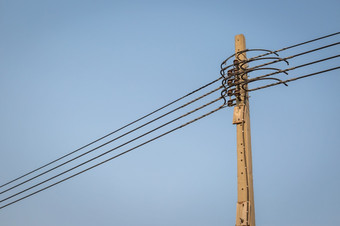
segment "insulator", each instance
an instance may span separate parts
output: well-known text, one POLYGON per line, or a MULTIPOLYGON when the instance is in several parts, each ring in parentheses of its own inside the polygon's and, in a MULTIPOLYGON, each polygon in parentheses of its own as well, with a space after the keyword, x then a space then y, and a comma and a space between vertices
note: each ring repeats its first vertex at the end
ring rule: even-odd
POLYGON ((235 75, 234 81, 237 82, 240 80, 240 77, 238 73, 235 75))
POLYGON ((227 106, 230 107, 237 105, 234 103, 234 100, 236 99, 231 99, 233 100, 228 100, 227 102, 227 106))
POLYGON ((239 70, 239 62, 236 58, 233 62, 234 66, 236 71, 239 70))
POLYGON ((231 70, 228 70, 227 74, 228 76, 228 78, 235 76, 234 69, 229 69, 231 70))
POLYGON ((227 92, 227 96, 233 96, 234 94, 235 89, 229 89, 227 92))
POLYGON ((229 79, 228 81, 227 79, 227 84, 228 86, 232 86, 234 83, 234 79, 229 79))
POLYGON ((278 54, 274 51, 267 50, 263 49, 248 49, 236 53, 227 58, 221 65, 221 69, 220 73, 223 77, 222 81, 222 85, 223 89, 221 93, 225 105, 234 106, 236 101, 243 99, 243 95, 247 92, 253 91, 267 86, 260 87, 252 89, 248 89, 247 84, 251 83, 255 81, 269 79, 276 80, 285 85, 284 81, 269 76, 281 73, 289 74, 284 70, 276 68, 264 67, 267 65, 281 61, 285 61, 288 66, 289 63, 286 58, 280 58, 278 54), (273 70, 275 71, 269 74, 256 77, 253 79, 249 79, 248 76, 251 73, 255 71, 259 71, 262 70, 273 70), (261 51, 268 52, 261 55, 248 59, 247 60, 244 53, 249 51, 261 51), (263 62, 263 64, 252 67, 248 67, 248 63, 255 62, 260 62, 261 60, 263 61, 267 60, 272 62, 263 62), (233 57, 235 57, 232 64, 225 66, 227 61, 233 57), (270 54, 274 54, 277 56, 273 56, 265 57, 270 54), (228 101, 226 100, 228 96, 233 99, 228 101))

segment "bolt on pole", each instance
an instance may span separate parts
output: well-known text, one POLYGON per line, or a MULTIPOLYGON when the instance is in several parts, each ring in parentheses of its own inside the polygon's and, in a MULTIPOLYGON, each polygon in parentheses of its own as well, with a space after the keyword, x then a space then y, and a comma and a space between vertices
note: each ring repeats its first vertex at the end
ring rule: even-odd
MULTIPOLYGON (((233 122, 236 126, 237 134, 237 191, 238 195, 236 213, 236 226, 255 226, 255 217, 254 200, 253 181, 252 164, 251 141, 250 127, 249 104, 249 98, 246 85, 243 90, 240 86, 235 88, 240 92, 236 99, 236 106, 234 107, 233 122)), ((246 60, 246 52, 238 53, 246 49, 245 36, 242 34, 235 36, 235 59, 234 63, 235 67, 235 73, 241 81, 247 79, 247 75, 243 71, 248 67, 244 63, 243 67, 239 67, 239 62, 246 60)))

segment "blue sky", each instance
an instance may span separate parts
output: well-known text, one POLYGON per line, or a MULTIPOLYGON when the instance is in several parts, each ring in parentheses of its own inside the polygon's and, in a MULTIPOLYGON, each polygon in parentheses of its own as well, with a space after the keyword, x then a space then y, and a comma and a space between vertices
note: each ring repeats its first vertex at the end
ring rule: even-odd
MULTIPOLYGON (((219 66, 224 59, 234 53, 234 36, 241 33, 245 35, 248 48, 262 48, 274 50, 339 31, 340 2, 334 0, 316 1, 203 1, 64 1, 22 1, 0 1, 0 105, 0 157, 1 183, 8 181, 67 153, 138 118, 171 101, 219 77, 219 66)), ((234 225, 236 212, 236 146, 235 127, 232 123, 232 108, 226 108, 185 128, 48 190, 1 210, 0 219, 2 225, 69 226, 82 225, 153 226, 184 225, 207 226, 234 225)), ((338 100, 340 83, 339 70, 288 84, 290 87, 278 86, 251 93, 250 101, 256 221, 258 225, 340 225, 338 214, 340 199, 338 191, 340 176, 338 165, 339 151, 340 104, 338 100)), ((291 66, 338 54, 339 46, 291 60, 291 66)), ((339 41, 339 35, 310 45, 282 52, 283 57, 339 41)), ((339 65, 339 59, 308 68, 293 71, 288 78, 339 65)), ((219 96, 215 95, 191 107, 191 109, 219 96)), ((184 120, 155 134, 180 125, 184 120)), ((201 113, 212 110, 213 106, 201 113)), ((180 114, 190 109, 183 109, 180 114)), ((132 135, 121 142, 127 141, 132 135)))

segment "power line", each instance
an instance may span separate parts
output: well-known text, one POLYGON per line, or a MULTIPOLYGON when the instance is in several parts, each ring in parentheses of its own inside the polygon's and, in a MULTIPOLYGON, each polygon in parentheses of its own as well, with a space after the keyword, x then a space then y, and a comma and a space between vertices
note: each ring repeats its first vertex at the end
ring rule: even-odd
POLYGON ((128 127, 152 115, 161 110, 166 108, 183 99, 219 81, 222 78, 218 78, 195 90, 159 108, 155 110, 150 113, 143 116, 134 121, 123 126, 118 129, 103 136, 81 147, 50 162, 27 173, 1 185, 0 188, 1 188, 12 183, 44 168, 67 157, 97 142, 122 130, 123 129, 128 127))
MULTIPOLYGON (((0 188, 5 186, 31 174, 54 163, 91 145, 125 128, 153 114, 206 87, 218 81, 222 78, 226 79, 224 72, 225 70, 234 65, 228 65, 227 67, 223 67, 230 57, 222 63, 221 77, 205 85, 166 105, 122 127, 110 133, 59 158, 36 169, 0 186, 0 188)), ((0 202, 3 202, 27 191, 43 184, 77 168, 113 151, 161 128, 173 122, 207 106, 225 97, 221 97, 210 102, 160 126, 129 141, 80 164, 54 176, 19 192, 4 199, 0 200, 0 202)), ((195 119, 163 134, 134 147, 128 150, 77 173, 70 176, 55 183, 14 201, 3 206, 0 209, 26 198, 46 189, 62 182, 113 159, 118 157, 145 144, 157 139, 163 136, 211 114, 223 108, 222 106, 209 113, 195 119)), ((2 194, 8 191, 51 171, 93 151, 138 129, 160 118, 159 117, 124 134, 89 151, 40 174, 34 177, 12 187, 0 193, 2 194)), ((244 61, 243 65, 256 59, 261 60, 265 59, 261 57, 271 54, 276 54, 278 52, 292 48, 336 35, 340 34, 340 32, 339 32, 308 41, 274 51, 255 49, 248 49, 241 52, 254 51, 267 51, 267 53, 249 59, 248 62, 244 61)), ((265 58, 268 59, 277 59, 271 62, 251 68, 253 71, 258 68, 259 70, 268 69, 274 69, 272 68, 260 68, 263 66, 289 59, 336 45, 340 44, 340 42, 304 52, 284 58, 269 57, 265 58)), ((313 73, 302 76, 284 81, 279 80, 279 82, 256 88, 248 91, 253 91, 288 82, 294 81, 300 79, 334 70, 339 69, 340 67, 333 68, 313 73)), ((339 56, 331 57, 297 66, 286 70, 292 70, 319 62, 334 58, 339 56)), ((163 115, 162 117, 171 113, 197 100, 197 97, 196 99, 163 115)), ((208 95, 218 90, 223 87, 220 87, 208 93, 203 95, 204 96, 208 95)), ((286 71, 277 69, 277 73, 283 73, 286 71)), ((225 89, 230 88, 230 86, 226 87, 222 81, 222 84, 225 89)), ((274 78, 263 78, 260 79, 278 79, 274 78)), ((240 51, 235 54, 242 54, 240 51)), ((259 79, 258 77, 254 79, 259 79)))
MULTIPOLYGON (((257 58, 265 56, 272 54, 276 54, 276 53, 280 52, 293 48, 307 44, 324 39, 334 36, 339 35, 340 33, 340 32, 336 32, 331 34, 323 36, 307 41, 296 44, 286 47, 274 51, 263 49, 247 49, 243 51, 238 52, 238 54, 241 54, 245 52, 254 51, 266 51, 266 53, 264 54, 259 55, 249 59, 252 59, 257 58)), ((221 65, 221 69, 226 69, 228 68, 223 68, 223 65, 225 65, 227 61, 236 55, 236 53, 230 56, 225 60, 223 61, 221 65)))
MULTIPOLYGON (((205 114, 179 126, 166 132, 138 145, 123 152, 107 159, 103 161, 85 169, 79 172, 61 180, 43 188, 11 202, 2 206, 0 206, 0 210, 8 206, 27 198, 41 192, 58 184, 65 181, 70 179, 87 171, 105 163, 123 155, 146 144, 158 139, 177 130, 186 126, 190 124, 206 117, 224 108, 223 104, 222 106, 219 107, 205 114)), ((205 105, 201 106, 202 107, 208 106, 209 105, 223 98, 221 97, 205 105)), ((10 198, 16 196, 14 195, 12 196, 1 201, 1 202, 9 199, 10 198)), ((23 190, 20 194, 24 192, 23 190)), ((24 190, 27 191, 28 189, 24 190)))
MULTIPOLYGON (((264 55, 259 55, 255 57, 247 59, 246 61, 242 61, 240 64, 240 66, 243 70, 247 70, 246 69, 242 67, 242 66, 254 61, 270 59, 275 59, 274 61, 268 62, 251 68, 253 69, 265 66, 283 61, 284 61, 288 64, 290 63, 286 60, 292 59, 296 57, 300 56, 314 52, 324 49, 332 47, 340 44, 340 42, 335 42, 337 43, 334 43, 320 47, 303 52, 297 54, 282 58, 278 57, 265 57, 267 58, 261 57, 264 55)), ((222 67, 221 71, 221 74, 224 78, 224 74, 222 72, 223 72, 227 69, 233 66, 233 64, 231 64, 225 67, 222 67)), ((259 49, 251 49, 254 50, 254 51, 259 49)), ((241 55, 243 51, 240 51, 241 55)), ((276 51, 271 52, 274 53, 278 51, 276 51)), ((236 53, 236 57, 237 59, 237 55, 236 53)))
POLYGON ((277 85, 286 83, 298 80, 304 78, 310 77, 315 75, 327 72, 335 70, 340 69, 340 66, 336 67, 335 67, 328 69, 316 72, 308 74, 294 78, 283 81, 280 81, 276 83, 274 83, 267 85, 263 86, 248 90, 249 92, 261 89, 267 88, 272 86, 276 86, 277 85))
MULTIPOLYGON (((275 80, 280 82, 278 83, 288 85, 281 80, 277 78, 269 77, 269 76, 281 73, 289 74, 287 72, 303 67, 309 66, 313 64, 318 63, 329 60, 339 57, 338 55, 329 57, 300 65, 283 70, 281 69, 270 67, 263 67, 272 64, 284 61, 288 66, 289 64, 288 60, 301 56, 315 52, 320 51, 327 48, 333 47, 340 44, 340 42, 336 42, 331 44, 326 45, 306 51, 302 52, 286 57, 282 58, 278 57, 279 55, 275 52, 279 51, 273 51, 261 49, 251 49, 251 51, 266 51, 267 53, 248 59, 244 59, 240 60, 239 56, 246 52, 246 50, 237 52, 239 53, 234 53, 235 59, 232 64, 224 67, 222 63, 220 74, 223 76, 222 85, 225 88, 221 91, 221 95, 223 98, 225 103, 229 106, 234 106, 236 101, 240 96, 240 89, 248 91, 253 91, 258 89, 252 89, 250 90, 246 87, 249 83, 262 80, 275 80), (262 70, 274 70, 274 72, 256 77, 251 79, 244 76, 253 72, 262 70), (248 63, 262 60, 274 60, 252 67, 248 68, 248 63), (272 57, 261 57, 270 54, 274 54, 278 56, 272 57), (229 68, 232 68, 228 70, 227 77, 225 71, 229 68), (229 100, 225 99, 228 95, 229 100), (235 98, 231 97, 235 96, 235 98)), ((281 49, 282 50, 295 47, 299 45, 305 44, 316 40, 320 40, 320 38, 309 41, 281 49)), ((322 38, 329 37, 331 36, 325 36, 322 38)), ((340 32, 332 34, 340 34, 340 32)), ((225 63, 231 57, 226 60, 225 63)))
POLYGON ((187 112, 187 113, 180 116, 151 130, 145 133, 126 142, 107 151, 82 163, 75 166, 56 175, 39 183, 12 195, 4 199, 0 200, 0 203, 5 201, 20 194, 40 185, 45 183, 64 174, 82 166, 107 154, 124 146, 147 135, 159 129, 191 114, 208 106, 222 99, 222 97, 220 97, 191 111, 187 112))
MULTIPOLYGON (((337 43, 334 43, 317 48, 296 54, 288 57, 280 58, 279 58, 276 60, 253 67, 253 69, 265 66, 279 62, 284 61, 288 62, 287 61, 287 60, 300 56, 314 52, 324 49, 332 47, 340 44, 340 42, 335 42, 337 43)), ((243 65, 248 63, 254 60, 255 59, 250 59, 244 62, 242 62, 243 65)), ((258 58, 255 60, 260 60, 264 58, 258 58)), ((240 66, 242 67, 241 64, 240 66)))
MULTIPOLYGON (((247 84, 269 76, 281 73, 283 73, 294 70, 300 68, 312 65, 313 64, 314 64, 326 61, 340 57, 340 55, 337 55, 333 56, 325 58, 310 62, 296 66, 287 69, 281 70, 279 70, 275 72, 259 76, 255 78, 249 80, 243 83, 247 84)), ((250 68, 250 71, 247 73, 251 73, 252 72, 250 68)))
POLYGON ((174 112, 191 104, 207 96, 212 94, 222 88, 222 86, 219 87, 205 94, 198 97, 193 100, 170 111, 146 123, 142 124, 142 125, 119 136, 94 148, 90 149, 90 150, 75 157, 52 168, 41 173, 24 181, 9 188, 1 192, 0 193, 1 194, 5 193, 24 184, 44 175, 54 170, 71 162, 94 151, 107 145, 131 133, 146 126, 147 125, 160 119, 174 112))

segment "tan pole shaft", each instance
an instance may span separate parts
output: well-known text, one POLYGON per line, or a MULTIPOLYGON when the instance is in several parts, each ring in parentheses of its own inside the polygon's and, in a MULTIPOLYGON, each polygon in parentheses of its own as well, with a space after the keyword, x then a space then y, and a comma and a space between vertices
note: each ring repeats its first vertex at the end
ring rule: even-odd
MULTIPOLYGON (((233 124, 235 124, 237 129, 237 187, 238 195, 236 213, 236 226, 255 226, 255 219, 254 198, 253 185, 252 162, 251 142, 250 127, 249 104, 248 92, 239 87, 240 95, 237 99, 236 105, 234 108, 233 124)), ((237 53, 246 49, 245 36, 241 34, 236 36, 235 37, 235 51, 236 55, 235 58, 239 61, 247 60, 246 53, 238 54, 237 53)), ((241 74, 246 65, 237 71, 241 74)), ((242 78, 247 79, 247 75, 243 75, 242 78)))

